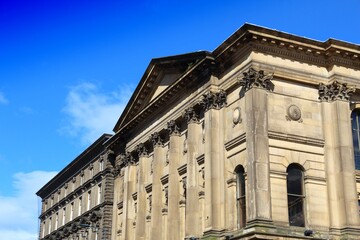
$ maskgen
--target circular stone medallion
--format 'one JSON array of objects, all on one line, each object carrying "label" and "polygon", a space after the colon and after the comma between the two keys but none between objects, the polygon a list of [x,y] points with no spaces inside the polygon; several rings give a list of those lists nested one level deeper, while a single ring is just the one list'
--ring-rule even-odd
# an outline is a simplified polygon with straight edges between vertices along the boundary
[{"label": "circular stone medallion", "polygon": [[287,112],[290,119],[294,121],[299,121],[301,118],[301,111],[299,107],[295,105],[290,105],[288,108]]}]

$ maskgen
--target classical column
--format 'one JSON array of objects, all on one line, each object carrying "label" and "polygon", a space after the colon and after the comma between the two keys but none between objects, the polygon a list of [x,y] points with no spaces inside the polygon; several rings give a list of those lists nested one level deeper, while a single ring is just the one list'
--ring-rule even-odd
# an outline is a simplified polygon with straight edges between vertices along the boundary
[{"label": "classical column", "polygon": [[263,71],[257,71],[251,68],[248,71],[243,73],[243,77],[239,82],[241,87],[240,96],[244,96],[245,100],[246,130],[247,169],[247,191],[246,195],[247,217],[248,226],[260,224],[268,224],[272,222],[271,211],[271,202],[269,164],[269,151],[268,128],[268,98],[267,100],[268,91],[273,89],[273,84],[271,83],[272,75],[265,75]]},{"label": "classical column", "polygon": [[159,133],[155,133],[151,135],[151,140],[153,144],[154,151],[153,162],[153,168],[152,191],[152,200],[151,223],[151,238],[149,239],[155,240],[159,239],[160,236],[162,236],[162,201],[163,203],[162,194],[163,194],[161,181],[162,173],[165,162],[166,153],[163,145],[163,141]]},{"label": "classical column", "polygon": [[180,130],[177,124],[173,120],[168,123],[168,128],[170,137],[169,142],[169,177],[168,200],[168,230],[167,228],[168,233],[167,235],[168,239],[180,239],[180,219],[179,202],[180,198],[179,193],[179,175],[177,170],[179,166],[180,159],[182,154],[181,149],[182,143],[181,141]]},{"label": "classical column", "polygon": [[[135,192],[136,186],[136,166],[134,160],[130,154],[126,153],[121,155],[121,162],[120,167],[121,165],[124,169],[123,197],[122,208],[123,208],[122,221],[122,229],[121,240],[134,240],[133,223],[135,219],[135,214],[132,193]],[[114,223],[113,226],[114,229]]]},{"label": "classical column", "polygon": [[205,232],[205,236],[213,236],[215,237],[220,236],[225,227],[225,187],[224,164],[224,157],[225,155],[223,131],[221,130],[223,122],[224,113],[222,108],[226,106],[226,93],[222,90],[219,92],[209,92],[203,96],[202,102],[205,112],[204,116],[205,130],[205,211],[206,215]]},{"label": "classical column", "polygon": [[184,117],[186,120],[188,125],[187,138],[187,178],[186,203],[185,214],[186,218],[185,223],[185,237],[188,238],[192,236],[195,237],[201,237],[201,232],[200,215],[201,213],[199,207],[199,198],[198,194],[199,190],[198,173],[198,166],[196,158],[198,154],[198,150],[200,143],[202,139],[202,129],[199,123],[199,117],[197,112],[192,108],[188,108],[185,112]]},{"label": "classical column", "polygon": [[147,165],[149,161],[148,156],[147,150],[144,144],[139,144],[136,149],[136,152],[137,150],[139,156],[139,160],[137,176],[137,204],[136,225],[135,239],[140,240],[145,239],[146,235],[146,194],[145,186],[146,176],[145,176],[148,169]]},{"label": "classical column", "polygon": [[321,104],[322,108],[324,136],[325,140],[325,164],[326,168],[330,219],[330,228],[335,232],[340,231],[351,232],[355,227],[359,233],[360,222],[358,213],[357,198],[355,175],[355,168],[350,117],[351,113],[348,100],[350,94],[356,89],[347,87],[347,85],[336,81],[328,85],[320,84],[319,89],[319,98],[322,102]]}]

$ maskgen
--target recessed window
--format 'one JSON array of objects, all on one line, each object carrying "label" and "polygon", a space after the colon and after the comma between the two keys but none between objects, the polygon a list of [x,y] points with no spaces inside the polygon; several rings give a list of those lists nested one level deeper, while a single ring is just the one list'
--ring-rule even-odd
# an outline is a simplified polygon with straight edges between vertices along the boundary
[{"label": "recessed window", "polygon": [[354,154],[355,165],[355,169],[360,170],[360,109],[357,109],[353,110],[351,115],[352,131],[353,140]]},{"label": "recessed window", "polygon": [[238,166],[236,169],[237,190],[236,194],[237,202],[237,208],[238,228],[244,228],[246,224],[246,200],[245,181],[244,169],[242,166]]},{"label": "recessed window", "polygon": [[304,206],[304,202],[305,198],[303,188],[303,172],[299,165],[294,164],[290,164],[287,170],[287,187],[288,203],[288,207],[289,225],[294,226],[305,227]]}]

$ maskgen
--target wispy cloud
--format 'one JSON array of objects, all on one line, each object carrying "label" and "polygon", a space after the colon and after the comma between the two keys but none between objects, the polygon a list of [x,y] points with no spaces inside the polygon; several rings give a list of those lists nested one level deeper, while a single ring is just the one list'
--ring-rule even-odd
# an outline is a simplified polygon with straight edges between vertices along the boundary
[{"label": "wispy cloud", "polygon": [[2,92],[0,92],[0,105],[3,104],[1,105],[5,105],[9,103],[9,102],[6,98]]},{"label": "wispy cloud", "polygon": [[0,195],[0,233],[1,239],[14,240],[32,240],[37,239],[39,226],[38,219],[40,203],[38,203],[39,199],[34,193],[38,190],[56,174],[56,172],[34,171],[27,173],[18,173],[13,176],[13,182],[15,193],[13,196]]},{"label": "wispy cloud", "polygon": [[62,127],[61,132],[69,134],[74,137],[80,137],[82,144],[87,144],[91,143],[104,133],[111,133],[114,126],[118,118],[122,112],[132,92],[130,87],[123,87],[117,91],[111,92],[102,92],[99,86],[93,83],[85,82],[78,85],[71,87],[66,99],[66,104],[63,110],[67,118],[65,126]]}]

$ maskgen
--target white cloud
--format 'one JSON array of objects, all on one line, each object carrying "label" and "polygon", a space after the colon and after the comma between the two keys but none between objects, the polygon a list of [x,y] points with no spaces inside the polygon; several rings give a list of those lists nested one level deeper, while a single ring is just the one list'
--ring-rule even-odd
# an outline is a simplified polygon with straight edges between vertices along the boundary
[{"label": "white cloud", "polygon": [[6,103],[7,105],[9,101],[7,100],[2,92],[0,92],[0,104],[6,105]]},{"label": "white cloud", "polygon": [[105,93],[95,84],[89,82],[85,82],[78,85],[71,87],[66,99],[66,104],[63,110],[67,117],[66,125],[61,130],[62,133],[67,133],[74,137],[80,137],[82,144],[90,144],[104,133],[111,133],[115,124],[122,112],[132,92],[129,87],[123,87],[116,92]]},{"label": "white cloud", "polygon": [[39,227],[38,218],[40,211],[40,207],[39,199],[35,194],[43,185],[56,175],[56,172],[34,171],[27,173],[16,173],[13,177],[13,183],[15,191],[14,196],[8,196],[0,195],[0,233],[1,239],[12,240],[34,240],[38,238],[38,231]]}]

